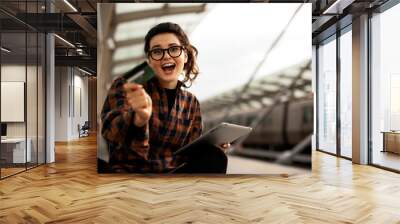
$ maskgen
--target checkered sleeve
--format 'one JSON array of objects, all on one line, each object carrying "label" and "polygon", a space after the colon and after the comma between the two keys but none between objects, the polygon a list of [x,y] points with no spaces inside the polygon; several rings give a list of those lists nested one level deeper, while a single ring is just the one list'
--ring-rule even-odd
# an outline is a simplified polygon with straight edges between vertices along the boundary
[{"label": "checkered sleeve", "polygon": [[189,141],[186,143],[189,143],[201,136],[203,127],[202,119],[201,115],[200,104],[196,98],[194,96],[194,106],[193,123],[190,129],[189,134]]},{"label": "checkered sleeve", "polygon": [[142,127],[137,127],[133,124],[134,112],[126,103],[125,94],[123,87],[125,80],[121,78],[114,81],[109,91],[101,112],[102,126],[101,132],[103,137],[111,144],[118,147],[110,147],[110,150],[117,150],[109,153],[124,153],[122,152],[118,152],[118,149],[122,149],[128,147],[142,157],[147,160],[149,148],[149,129],[148,124]]}]

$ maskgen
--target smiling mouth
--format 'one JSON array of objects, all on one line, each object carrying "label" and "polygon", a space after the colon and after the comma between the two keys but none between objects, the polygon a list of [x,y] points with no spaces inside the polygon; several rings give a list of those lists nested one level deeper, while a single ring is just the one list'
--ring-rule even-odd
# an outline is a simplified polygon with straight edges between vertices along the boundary
[{"label": "smiling mouth", "polygon": [[172,72],[176,66],[174,63],[166,63],[161,66],[161,67],[163,71],[168,72]]}]

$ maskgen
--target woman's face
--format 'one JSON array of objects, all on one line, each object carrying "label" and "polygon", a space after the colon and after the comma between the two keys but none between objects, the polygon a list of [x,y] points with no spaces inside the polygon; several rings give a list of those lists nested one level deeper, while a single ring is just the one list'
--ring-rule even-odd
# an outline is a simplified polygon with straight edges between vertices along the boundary
[{"label": "woman's face", "polygon": [[[171,48],[169,52],[174,56],[178,55],[180,49],[175,46],[182,46],[182,45],[176,35],[172,33],[162,33],[157,35],[156,35],[150,40],[149,49],[149,54],[153,51],[153,55],[157,56],[164,54],[161,60],[154,60],[150,55],[148,58],[150,67],[152,68],[156,75],[162,87],[172,89],[176,87],[179,76],[183,72],[184,65],[187,61],[187,55],[184,49],[179,56],[175,57],[171,57],[167,49],[163,53],[162,50],[165,49]],[[175,47],[174,49],[170,47]]]}]

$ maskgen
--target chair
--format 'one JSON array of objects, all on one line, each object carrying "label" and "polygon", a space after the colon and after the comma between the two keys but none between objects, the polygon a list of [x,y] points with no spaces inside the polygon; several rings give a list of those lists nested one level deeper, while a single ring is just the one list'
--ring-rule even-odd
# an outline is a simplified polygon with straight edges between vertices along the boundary
[{"label": "chair", "polygon": [[79,123],[78,126],[79,139],[81,137],[87,137],[89,134],[90,124],[89,126],[89,121],[85,121],[85,123],[80,127]]}]

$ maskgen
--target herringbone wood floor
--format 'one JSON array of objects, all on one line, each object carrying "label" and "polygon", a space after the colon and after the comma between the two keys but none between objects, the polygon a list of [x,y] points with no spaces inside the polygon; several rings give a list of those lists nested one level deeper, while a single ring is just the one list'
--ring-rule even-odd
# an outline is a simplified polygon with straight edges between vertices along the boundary
[{"label": "herringbone wood floor", "polygon": [[220,176],[141,176],[116,174],[108,175],[100,175],[96,173],[96,140],[92,137],[67,144],[57,144],[56,163],[40,167],[0,181],[0,223],[173,223],[374,223],[400,223],[400,175],[372,167],[353,165],[348,161],[317,152],[313,154],[313,172],[309,174],[257,176],[241,175],[224,177]]}]

